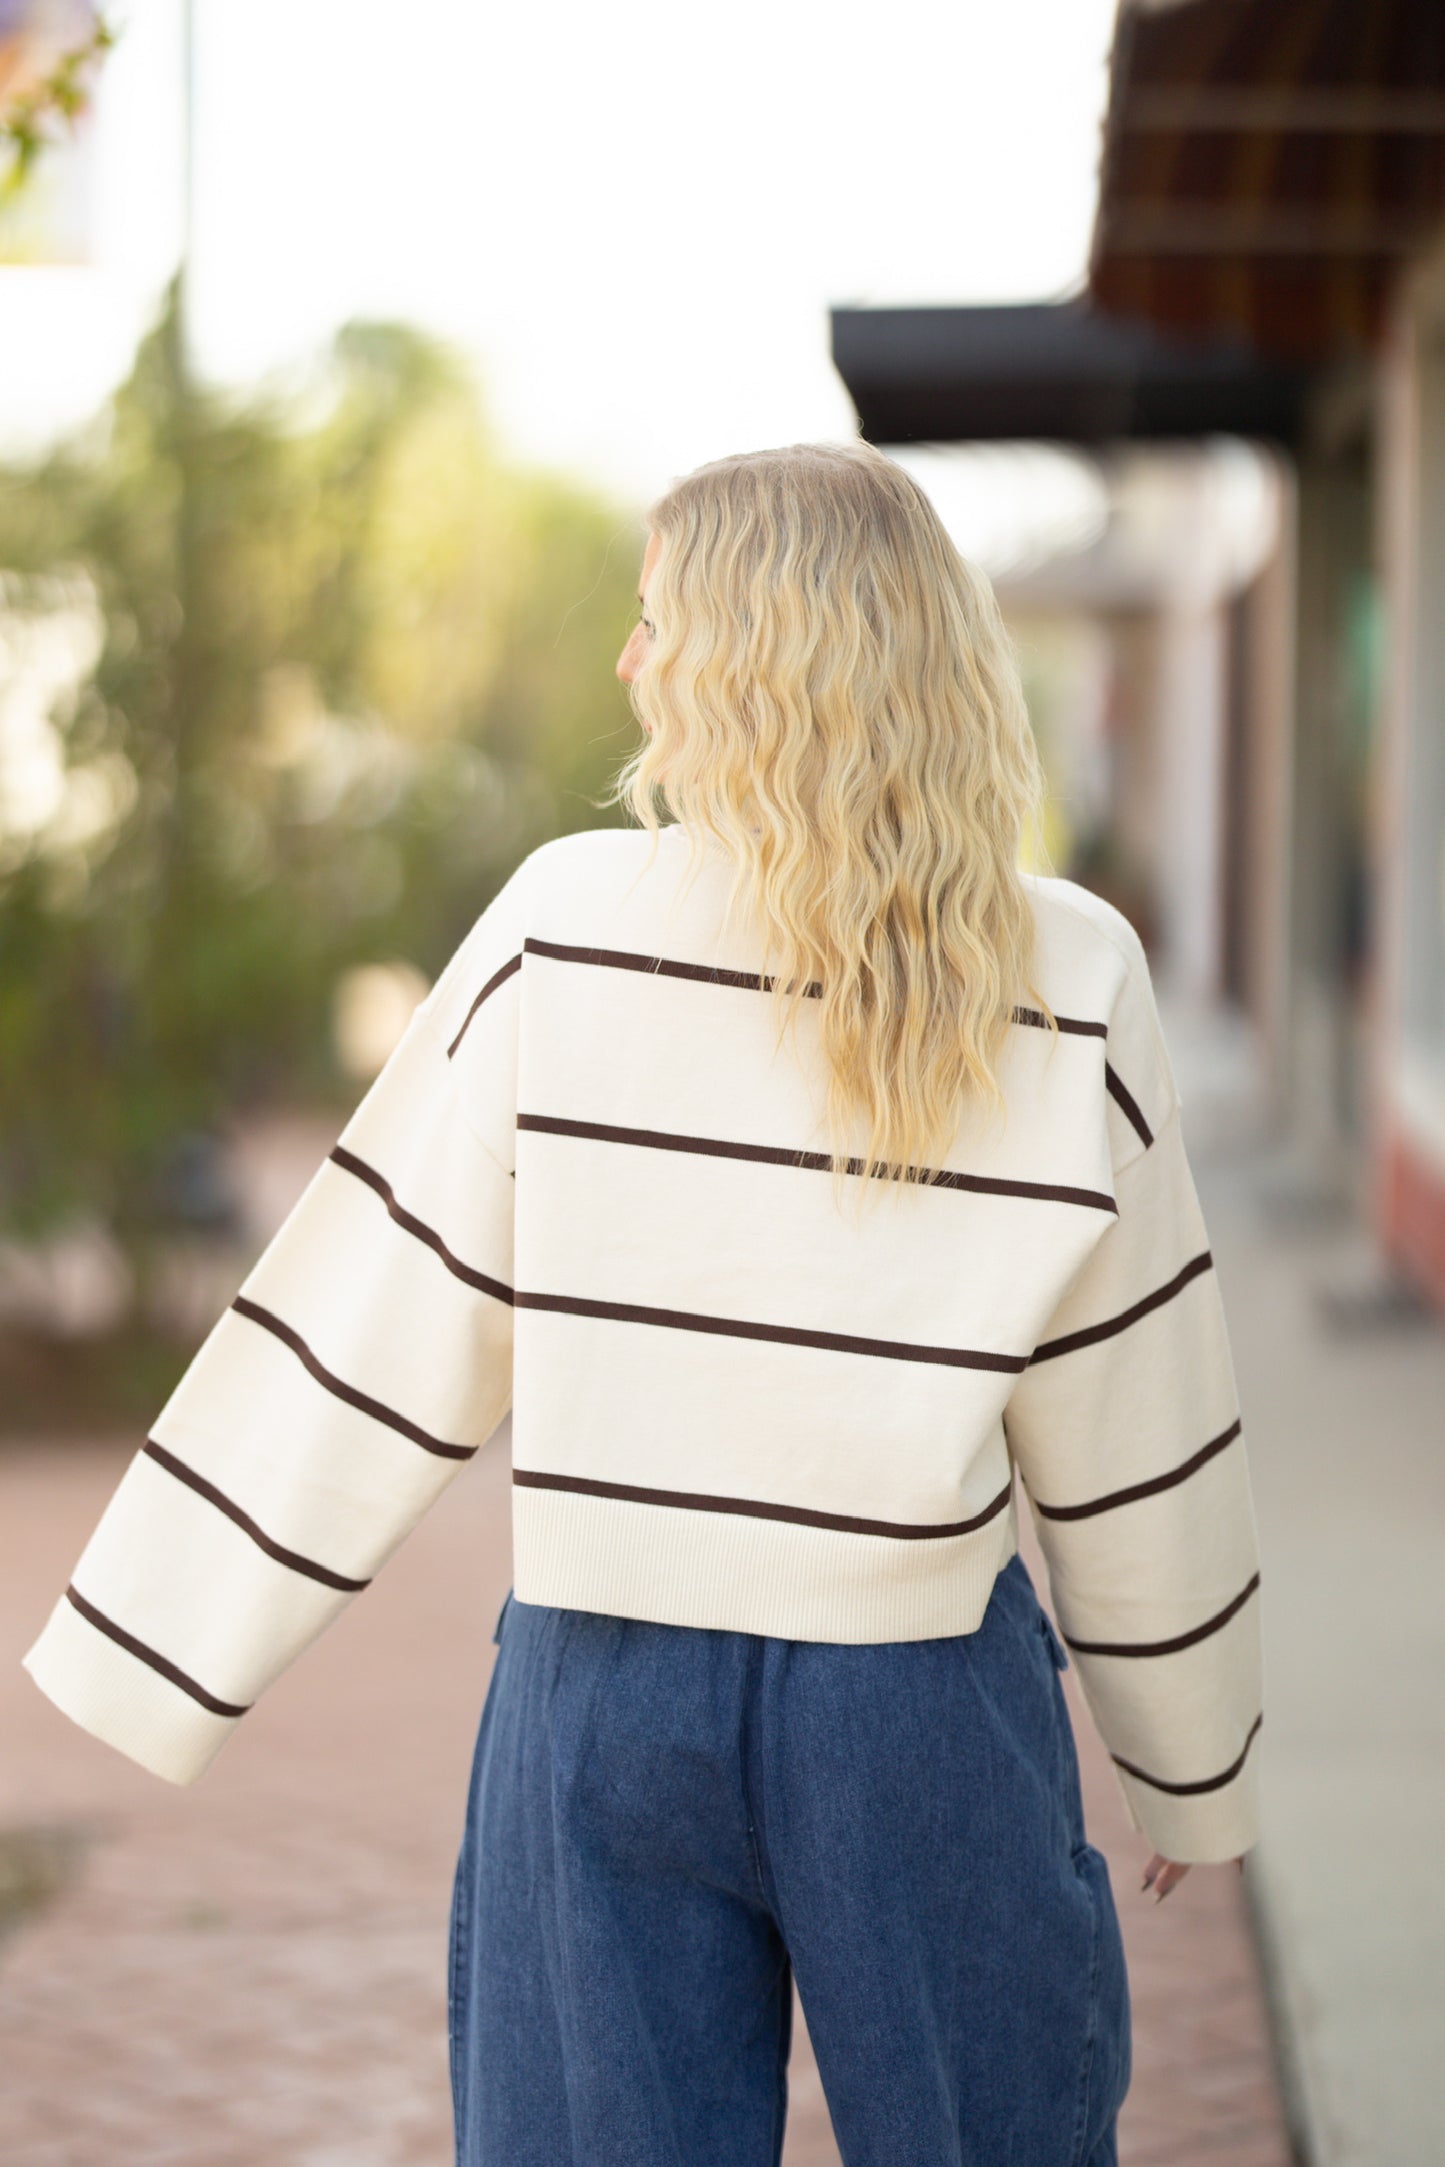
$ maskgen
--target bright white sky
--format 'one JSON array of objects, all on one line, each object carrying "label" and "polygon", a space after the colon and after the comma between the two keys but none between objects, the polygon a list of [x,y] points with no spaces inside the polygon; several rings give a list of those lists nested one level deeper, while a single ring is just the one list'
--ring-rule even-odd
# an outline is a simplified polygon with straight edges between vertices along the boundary
[{"label": "bright white sky", "polygon": [[[852,408],[828,357],[829,304],[1054,299],[1081,287],[1094,200],[1113,0],[680,0],[649,10],[594,0],[408,0],[196,0],[195,343],[204,373],[242,385],[297,366],[350,314],[400,315],[445,333],[474,357],[498,431],[519,456],[583,472],[638,502],[699,461],[734,450],[852,431]],[[181,0],[113,0],[125,33],[108,66],[96,117],[97,243],[93,268],[0,269],[0,438],[7,449],[34,443],[89,413],[120,377],[174,263],[180,236]]]}]

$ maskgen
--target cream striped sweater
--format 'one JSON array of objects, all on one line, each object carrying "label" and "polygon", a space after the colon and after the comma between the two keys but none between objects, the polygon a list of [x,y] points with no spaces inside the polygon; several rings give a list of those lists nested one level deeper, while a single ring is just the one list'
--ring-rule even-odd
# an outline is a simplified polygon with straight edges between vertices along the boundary
[{"label": "cream striped sweater", "polygon": [[651,867],[641,831],[590,831],[546,844],[526,859],[468,933],[297,1204],[206,1339],[125,1472],[24,1666],[68,1716],[160,1776],[185,1785],[202,1774],[254,1701],[366,1584],[512,1409],[514,1586],[518,1599],[683,1624],[834,1642],[904,1641],[972,1631],[1018,1538],[1015,1468],[1035,1516],[1056,1615],[1137,1829],[1175,1860],[1226,1859],[1256,1840],[1262,1677],[1255,1519],[1225,1314],[1181,1134],[1180,1105],[1140,941],[1123,915],[1069,880],[1025,877],[1040,934],[1035,982],[1060,1018],[1059,1041],[1020,1007],[1002,1062],[1008,1121],[966,1118],[941,1186],[895,1185],[838,1214],[821,1130],[825,1079],[807,1002],[799,1045],[778,1049],[760,951],[722,921],[730,869],[713,843],[688,894],[686,831],[668,828]]}]

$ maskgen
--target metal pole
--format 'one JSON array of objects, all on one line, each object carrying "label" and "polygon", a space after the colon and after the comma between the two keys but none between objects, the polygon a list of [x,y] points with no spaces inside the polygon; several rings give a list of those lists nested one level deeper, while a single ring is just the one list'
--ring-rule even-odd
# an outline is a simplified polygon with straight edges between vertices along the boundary
[{"label": "metal pole", "polygon": [[179,363],[187,379],[190,375],[189,277],[194,241],[196,33],[194,0],[181,0],[181,224],[179,256],[175,277],[176,337]]}]

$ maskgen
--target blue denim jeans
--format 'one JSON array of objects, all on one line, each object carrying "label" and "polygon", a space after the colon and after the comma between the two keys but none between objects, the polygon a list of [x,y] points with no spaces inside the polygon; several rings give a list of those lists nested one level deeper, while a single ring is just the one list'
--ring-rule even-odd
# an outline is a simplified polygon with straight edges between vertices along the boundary
[{"label": "blue denim jeans", "polygon": [[449,2031],[458,2167],[778,2167],[784,2134],[794,1974],[844,2167],[1116,2167],[1116,2116],[1130,2081],[1130,2002],[1123,1950],[1107,1865],[1085,1836],[1075,1748],[1059,1674],[1068,1660],[1018,1554],[1001,1573],[975,1634],[849,1646],[638,1621],[505,1600],[495,1636],[499,1649],[479,1728],[450,1918]]}]

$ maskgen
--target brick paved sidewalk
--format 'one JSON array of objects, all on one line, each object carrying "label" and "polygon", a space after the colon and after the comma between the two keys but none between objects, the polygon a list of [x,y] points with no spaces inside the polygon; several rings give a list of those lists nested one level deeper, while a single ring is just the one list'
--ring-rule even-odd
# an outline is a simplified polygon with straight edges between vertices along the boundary
[{"label": "brick paved sidewalk", "polygon": [[[454,1484],[368,1591],[269,1692],[210,1773],[186,1791],[164,1784],[85,1736],[56,1712],[18,1665],[129,1456],[126,1445],[0,1447],[0,1524],[9,1536],[0,1566],[0,1827],[81,1827],[87,1836],[83,1867],[60,1896],[0,1946],[0,2152],[5,2167],[447,2167],[452,2157],[445,2038],[445,1924],[473,1738],[493,1652],[490,1635],[509,1580],[508,1462],[505,1432]],[[1137,1889],[1146,1848],[1127,1827],[1111,1774],[1079,1707],[1073,1670],[1065,1677],[1083,1749],[1090,1835],[1109,1856],[1128,1945],[1135,2013],[1135,2079],[1121,2127],[1125,2167],[1288,2167],[1238,1873],[1199,1867],[1158,1907]],[[798,2011],[785,2167],[837,2167],[838,2155]],[[1046,1584],[1028,1530],[1025,1555],[1041,1592]]]}]

